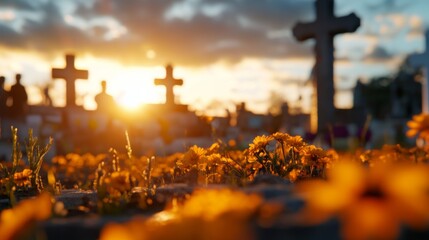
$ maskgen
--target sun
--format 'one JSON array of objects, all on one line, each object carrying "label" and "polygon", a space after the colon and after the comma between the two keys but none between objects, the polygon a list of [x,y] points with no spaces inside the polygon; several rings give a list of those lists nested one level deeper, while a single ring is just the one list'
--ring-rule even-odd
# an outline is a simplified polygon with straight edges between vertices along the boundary
[{"label": "sun", "polygon": [[145,104],[152,103],[161,103],[163,100],[162,92],[160,88],[154,85],[154,80],[157,76],[157,72],[149,68],[127,68],[122,71],[119,78],[117,77],[111,81],[111,89],[116,92],[116,100],[119,106],[131,110],[136,109],[140,107]]},{"label": "sun", "polygon": [[122,94],[124,95],[119,96],[117,100],[119,106],[129,109],[136,109],[140,107],[145,104],[152,103],[158,103],[160,99],[158,95],[153,91],[149,89],[149,87],[144,86],[140,86],[143,84],[135,84],[132,88],[131,86]]}]

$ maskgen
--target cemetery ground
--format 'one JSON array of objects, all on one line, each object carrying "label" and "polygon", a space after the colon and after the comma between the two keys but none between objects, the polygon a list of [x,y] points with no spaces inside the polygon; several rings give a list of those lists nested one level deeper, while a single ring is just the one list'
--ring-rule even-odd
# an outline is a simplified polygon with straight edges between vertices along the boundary
[{"label": "cemetery ground", "polygon": [[[425,146],[406,148],[396,145],[387,145],[380,149],[339,152],[332,149],[325,150],[304,142],[301,137],[278,132],[270,135],[257,136],[246,149],[238,149],[229,144],[217,141],[207,148],[192,146],[185,152],[179,152],[166,157],[152,156],[134,156],[131,142],[124,146],[124,152],[114,148],[99,155],[70,153],[50,159],[44,159],[52,142],[43,145],[29,132],[25,139],[18,139],[17,128],[12,128],[13,149],[11,159],[0,164],[0,239],[240,239],[429,239],[429,148]],[[408,135],[424,141],[429,140],[429,115],[417,115],[408,124],[410,128]]]}]

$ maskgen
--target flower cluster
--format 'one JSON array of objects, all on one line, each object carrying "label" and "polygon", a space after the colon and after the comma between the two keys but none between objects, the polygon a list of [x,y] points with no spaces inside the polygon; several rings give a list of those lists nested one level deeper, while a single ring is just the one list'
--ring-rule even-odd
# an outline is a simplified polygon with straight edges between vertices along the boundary
[{"label": "flower cluster", "polygon": [[299,183],[297,188],[299,194],[306,200],[306,207],[298,216],[302,224],[318,224],[330,218],[338,217],[342,223],[342,231],[344,239],[395,239],[398,235],[402,224],[415,228],[427,228],[429,221],[429,196],[428,192],[429,186],[429,167],[425,165],[419,165],[407,163],[382,163],[376,164],[369,168],[365,168],[355,162],[342,161],[335,165],[328,173],[328,180],[312,180]]},{"label": "flower cluster", "polygon": [[309,145],[303,141],[302,137],[298,136],[292,136],[286,133],[278,132],[268,136],[265,135],[256,137],[245,152],[249,164],[253,164],[252,169],[254,169],[253,175],[261,173],[267,173],[280,176],[294,181],[298,179],[313,177],[320,177],[324,176],[325,167],[330,165],[332,161],[336,160],[336,156],[335,152],[324,150],[313,145]]}]

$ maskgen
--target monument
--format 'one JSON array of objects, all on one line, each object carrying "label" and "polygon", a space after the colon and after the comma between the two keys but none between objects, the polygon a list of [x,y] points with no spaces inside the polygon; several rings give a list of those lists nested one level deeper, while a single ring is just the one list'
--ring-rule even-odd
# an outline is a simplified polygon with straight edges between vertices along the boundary
[{"label": "monument", "polygon": [[417,54],[410,56],[409,61],[409,63],[413,66],[421,67],[422,69],[423,74],[422,89],[422,112],[425,113],[429,113],[429,86],[428,82],[429,60],[429,30],[427,30],[425,34],[425,52],[421,53],[422,54]]},{"label": "monument", "polygon": [[165,67],[166,71],[166,75],[164,79],[155,79],[154,83],[156,84],[154,85],[161,85],[165,86],[166,90],[166,105],[175,105],[175,101],[174,90],[173,91],[174,86],[178,85],[179,86],[183,85],[183,80],[181,79],[177,79],[173,77],[173,69],[172,65],[169,64]]},{"label": "monument", "polygon": [[66,82],[66,106],[69,107],[76,106],[75,100],[76,98],[75,85],[75,81],[78,79],[88,79],[88,71],[86,70],[80,70],[75,68],[75,56],[71,54],[67,54],[66,57],[66,65],[64,69],[54,68],[52,70],[52,77],[53,79],[58,78],[64,79]]},{"label": "monument", "polygon": [[293,29],[293,36],[299,41],[304,41],[313,37],[316,41],[315,51],[316,57],[314,72],[313,89],[315,90],[316,96],[313,101],[313,106],[317,106],[312,113],[312,124],[311,128],[313,133],[320,133],[326,131],[330,125],[334,123],[335,114],[334,99],[334,71],[333,67],[334,59],[334,48],[333,39],[336,34],[354,32],[360,25],[360,19],[354,13],[341,17],[335,17],[334,12],[334,0],[316,0],[315,4],[316,10],[316,21],[309,23],[297,23]]}]

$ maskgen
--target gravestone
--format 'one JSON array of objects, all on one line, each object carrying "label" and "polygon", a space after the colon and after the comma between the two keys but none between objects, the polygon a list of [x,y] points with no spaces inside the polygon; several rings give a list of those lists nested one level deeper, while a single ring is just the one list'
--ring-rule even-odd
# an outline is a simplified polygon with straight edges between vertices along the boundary
[{"label": "gravestone", "polygon": [[173,68],[170,64],[166,66],[166,75],[164,79],[155,79],[154,83],[156,84],[154,85],[161,85],[165,86],[166,90],[166,105],[174,105],[175,103],[175,99],[173,87],[177,85],[179,86],[183,85],[183,80],[181,79],[175,79],[173,76]]},{"label": "gravestone", "polygon": [[427,30],[425,34],[425,52],[424,52],[420,54],[415,54],[409,57],[409,63],[414,66],[421,67],[422,67],[423,76],[422,87],[422,112],[425,113],[429,113],[429,86],[428,82],[429,60],[429,30]]},{"label": "gravestone", "polygon": [[334,0],[318,0],[315,2],[316,12],[316,21],[309,23],[297,23],[293,29],[293,35],[297,40],[302,41],[312,38],[316,40],[315,52],[316,56],[313,85],[316,95],[314,106],[317,106],[317,111],[312,111],[312,118],[316,118],[316,120],[311,122],[318,125],[311,128],[319,133],[327,130],[329,125],[333,125],[335,116],[334,97],[334,71],[333,67],[334,61],[334,50],[333,39],[336,34],[354,32],[360,25],[360,19],[354,13],[341,17],[335,17],[334,12]]},{"label": "gravestone", "polygon": [[86,70],[80,70],[75,68],[75,56],[71,54],[67,54],[66,57],[66,65],[64,69],[54,68],[52,70],[52,77],[53,79],[58,78],[64,79],[66,82],[66,106],[69,107],[76,106],[75,100],[76,98],[75,85],[75,81],[78,79],[88,79],[88,71]]}]

